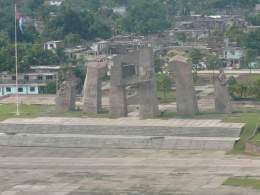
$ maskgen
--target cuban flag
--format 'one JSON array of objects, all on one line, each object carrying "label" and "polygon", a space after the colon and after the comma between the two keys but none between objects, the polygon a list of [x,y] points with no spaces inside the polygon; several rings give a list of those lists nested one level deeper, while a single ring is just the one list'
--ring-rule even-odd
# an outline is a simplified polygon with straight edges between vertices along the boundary
[{"label": "cuban flag", "polygon": [[22,34],[24,34],[23,25],[24,21],[23,18],[18,9],[16,9],[16,18],[19,22],[19,28]]}]

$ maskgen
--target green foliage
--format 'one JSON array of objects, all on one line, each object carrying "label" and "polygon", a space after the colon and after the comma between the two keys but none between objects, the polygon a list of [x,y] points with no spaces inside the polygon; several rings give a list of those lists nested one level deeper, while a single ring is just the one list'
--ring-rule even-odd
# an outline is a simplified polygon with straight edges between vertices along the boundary
[{"label": "green foliage", "polygon": [[230,41],[240,43],[242,42],[245,35],[244,31],[238,27],[234,26],[232,26],[228,28],[225,33],[225,36],[229,38]]},{"label": "green foliage", "polygon": [[156,59],[155,57],[154,64],[155,68],[155,72],[157,73],[162,71],[162,68],[165,63],[164,59],[157,57]]},{"label": "green foliage", "polygon": [[56,94],[56,88],[57,90],[56,86],[56,82],[51,82],[47,83],[46,89],[46,93],[49,94]]},{"label": "green foliage", "polygon": [[128,8],[126,17],[123,20],[123,29],[127,32],[141,34],[145,35],[158,32],[167,28],[170,26],[168,21],[167,20],[166,11],[165,7],[160,1],[156,0],[132,0],[131,3]]},{"label": "green foliage", "polygon": [[186,34],[184,33],[176,33],[176,36],[177,40],[183,42],[183,43],[186,42],[187,38]]},{"label": "green foliage", "polygon": [[208,53],[206,56],[206,60],[207,68],[211,70],[214,70],[219,69],[224,66],[223,63],[223,62],[218,56],[214,54]]},{"label": "green foliage", "polygon": [[199,49],[192,49],[190,53],[189,52],[189,56],[194,67],[196,67],[193,69],[197,69],[199,65],[203,58],[203,52]]},{"label": "green foliage", "polygon": [[164,99],[168,98],[166,97],[167,93],[168,92],[170,91],[172,86],[172,82],[171,78],[168,74],[164,73],[158,73],[156,76],[157,81],[157,85],[158,91],[160,91],[164,93]]},{"label": "green foliage", "polygon": [[260,189],[260,180],[255,178],[245,177],[232,177],[230,178],[229,178],[225,181],[223,185],[232,186],[241,187],[257,189]]},{"label": "green foliage", "polygon": [[101,15],[97,13],[93,14],[92,12],[88,11],[76,11],[70,8],[65,7],[63,11],[59,12],[57,16],[51,19],[47,25],[47,31],[45,32],[46,36],[50,38],[51,39],[62,39],[68,35],[71,34],[75,34],[80,35],[80,37],[87,40],[91,40],[97,38],[106,38],[111,37],[112,33],[110,26],[106,23],[106,19],[101,17]]},{"label": "green foliage", "polygon": [[71,34],[66,35],[64,39],[65,45],[67,47],[72,47],[80,44],[81,42],[81,38],[79,34],[75,34],[69,33]]},{"label": "green foliage", "polygon": [[257,31],[251,32],[244,34],[242,44],[245,48],[245,57],[246,65],[248,65],[250,63],[255,61],[256,59],[260,54],[260,30],[255,30]]},{"label": "green foliage", "polygon": [[[28,71],[29,67],[32,65],[55,65],[63,63],[65,60],[65,56],[63,51],[57,50],[57,52],[53,52],[48,50],[44,50],[42,44],[38,44],[20,43],[18,45],[18,63],[19,71],[22,72]],[[14,71],[15,65],[15,51],[14,44],[10,42],[6,36],[2,34],[0,34],[0,71]]]},{"label": "green foliage", "polygon": [[255,81],[250,81],[250,80],[246,82],[239,82],[233,77],[231,77],[228,82],[229,84],[228,90],[232,98],[236,100],[237,99],[259,99],[260,97],[260,79]]},{"label": "green foliage", "polygon": [[246,18],[248,22],[252,25],[259,26],[260,24],[260,14],[255,15],[249,14],[251,15],[247,15]]}]

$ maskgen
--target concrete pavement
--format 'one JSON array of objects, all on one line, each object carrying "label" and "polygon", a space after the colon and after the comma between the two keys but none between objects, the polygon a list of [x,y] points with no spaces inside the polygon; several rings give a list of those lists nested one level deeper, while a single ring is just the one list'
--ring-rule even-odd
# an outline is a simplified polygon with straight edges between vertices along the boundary
[{"label": "concrete pavement", "polygon": [[226,194],[243,195],[241,194],[258,195],[260,191],[249,189],[244,189],[233,187],[222,186],[222,184],[229,176],[251,176],[260,177],[260,158],[252,157],[227,155],[223,152],[217,151],[213,152],[189,151],[151,150],[145,150],[91,149],[55,148],[14,148],[2,147],[0,150],[0,194],[3,195],[37,195],[77,195],[116,194],[120,195],[129,194],[160,194],[164,195],[175,194],[181,195],[192,194],[202,195],[214,194],[219,195]]}]

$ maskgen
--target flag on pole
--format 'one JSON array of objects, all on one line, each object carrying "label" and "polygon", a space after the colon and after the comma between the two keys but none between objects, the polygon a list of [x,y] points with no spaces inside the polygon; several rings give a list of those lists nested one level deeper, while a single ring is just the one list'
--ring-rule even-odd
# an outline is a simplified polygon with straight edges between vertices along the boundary
[{"label": "flag on pole", "polygon": [[24,34],[23,26],[24,20],[23,22],[23,18],[18,9],[16,9],[16,20],[20,21],[19,22],[19,28],[22,34]]}]

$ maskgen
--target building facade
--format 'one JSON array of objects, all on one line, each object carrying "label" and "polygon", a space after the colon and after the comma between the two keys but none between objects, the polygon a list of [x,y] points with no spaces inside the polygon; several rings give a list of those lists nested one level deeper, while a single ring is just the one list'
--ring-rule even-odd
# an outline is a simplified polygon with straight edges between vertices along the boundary
[{"label": "building facade", "polygon": [[[42,66],[38,68],[34,67],[30,68],[35,72],[31,73],[22,73],[18,74],[18,89],[16,86],[16,75],[11,73],[5,72],[0,73],[0,96],[12,95],[17,93],[23,95],[33,95],[42,94],[46,93],[46,88],[49,83],[55,83],[57,86],[58,76],[58,72],[49,72],[51,71],[47,69],[45,69],[49,67],[44,67]],[[60,67],[56,67],[56,69],[54,70],[56,70]]]}]

